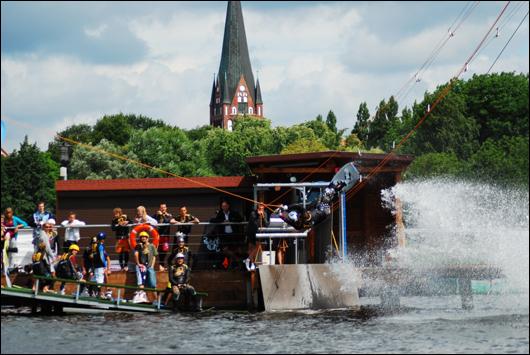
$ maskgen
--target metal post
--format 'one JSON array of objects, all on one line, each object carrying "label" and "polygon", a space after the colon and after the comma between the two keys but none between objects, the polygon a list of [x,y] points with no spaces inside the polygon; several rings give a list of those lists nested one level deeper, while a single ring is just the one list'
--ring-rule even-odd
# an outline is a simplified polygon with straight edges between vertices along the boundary
[{"label": "metal post", "polygon": [[75,301],[77,303],[79,299],[80,291],[80,284],[78,283],[76,288]]},{"label": "metal post", "polygon": [[36,280],[35,287],[34,296],[37,296],[39,288],[39,281],[41,280],[37,279]]},{"label": "metal post", "polygon": [[272,239],[273,238],[269,237],[269,265],[272,265]]},{"label": "metal post", "polygon": [[163,294],[159,292],[158,295],[157,307],[157,311],[160,311],[161,301],[162,295]]},{"label": "metal post", "polygon": [[295,247],[295,264],[298,264],[298,237],[295,237],[294,241]]},{"label": "metal post", "polygon": [[346,195],[343,191],[340,195],[340,205],[341,209],[340,220],[340,231],[341,243],[342,261],[344,262],[346,258],[347,254],[346,225]]},{"label": "metal post", "polygon": [[121,300],[121,289],[118,288],[117,291],[117,295],[116,304],[117,308],[119,308],[119,304]]}]

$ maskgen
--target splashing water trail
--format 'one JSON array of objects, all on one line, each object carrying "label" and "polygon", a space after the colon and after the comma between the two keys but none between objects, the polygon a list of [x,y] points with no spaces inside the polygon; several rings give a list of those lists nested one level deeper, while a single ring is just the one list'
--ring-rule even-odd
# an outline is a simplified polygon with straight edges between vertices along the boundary
[{"label": "splashing water trail", "polygon": [[383,203],[395,213],[395,202],[398,198],[402,204],[407,246],[397,250],[397,261],[400,266],[417,270],[440,267],[474,265],[487,265],[500,268],[506,277],[505,281],[504,292],[523,294],[528,305],[529,277],[529,195],[527,190],[501,188],[483,184],[445,179],[436,179],[402,183],[382,192]]}]

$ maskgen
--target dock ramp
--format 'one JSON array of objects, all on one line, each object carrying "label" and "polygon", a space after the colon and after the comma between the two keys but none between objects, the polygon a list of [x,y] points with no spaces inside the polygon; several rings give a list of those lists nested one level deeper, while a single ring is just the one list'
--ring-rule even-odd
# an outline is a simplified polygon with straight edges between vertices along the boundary
[{"label": "dock ramp", "polygon": [[259,265],[259,273],[265,310],[272,311],[317,309],[360,308],[358,288],[361,275],[352,265],[344,264],[296,264],[294,265]]}]

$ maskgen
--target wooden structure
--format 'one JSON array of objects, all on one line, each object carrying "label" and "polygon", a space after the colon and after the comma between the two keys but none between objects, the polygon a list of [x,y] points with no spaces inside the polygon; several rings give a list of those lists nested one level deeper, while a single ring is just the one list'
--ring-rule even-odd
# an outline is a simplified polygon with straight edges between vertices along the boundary
[{"label": "wooden structure", "polygon": [[[408,155],[394,155],[378,173],[364,184],[358,192],[348,198],[346,207],[347,213],[346,223],[347,227],[347,251],[365,256],[364,261],[371,265],[379,265],[382,260],[381,251],[394,246],[398,241],[395,237],[393,229],[397,224],[398,236],[401,240],[400,244],[404,243],[403,235],[399,233],[403,224],[400,211],[394,215],[387,209],[382,206],[381,191],[391,187],[401,180],[402,172],[412,163],[413,157]],[[330,181],[333,175],[346,163],[353,162],[361,174],[366,176],[387,156],[383,154],[355,153],[350,152],[329,151],[325,152],[250,157],[246,161],[257,181],[261,183],[304,181]],[[261,194],[258,198],[266,203],[287,204],[297,201],[296,193],[287,189],[279,189]],[[338,210],[333,221],[334,236],[339,236],[338,215]]]}]

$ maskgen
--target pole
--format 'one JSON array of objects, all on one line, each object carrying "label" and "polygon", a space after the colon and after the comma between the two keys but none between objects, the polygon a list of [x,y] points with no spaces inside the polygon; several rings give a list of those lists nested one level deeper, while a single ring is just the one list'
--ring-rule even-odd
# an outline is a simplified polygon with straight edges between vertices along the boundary
[{"label": "pole", "polygon": [[346,225],[346,195],[343,191],[340,195],[340,207],[341,212],[340,217],[340,231],[341,243],[342,261],[344,262],[346,258],[347,254]]}]

